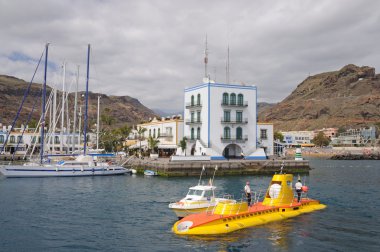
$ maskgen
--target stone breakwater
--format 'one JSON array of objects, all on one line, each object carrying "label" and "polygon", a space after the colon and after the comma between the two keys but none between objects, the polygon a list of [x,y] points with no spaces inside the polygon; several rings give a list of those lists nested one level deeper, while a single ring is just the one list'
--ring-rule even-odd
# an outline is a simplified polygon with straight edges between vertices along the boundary
[{"label": "stone breakwater", "polygon": [[128,164],[131,168],[136,169],[138,173],[142,173],[145,170],[152,170],[158,172],[159,175],[164,176],[199,176],[201,170],[204,165],[205,169],[205,175],[209,175],[213,174],[215,167],[218,166],[217,176],[226,175],[263,175],[267,174],[271,175],[279,171],[283,161],[284,163],[284,172],[289,173],[308,173],[310,169],[309,161],[305,160],[300,161],[290,160],[258,160],[254,161],[250,160],[240,160],[218,161],[174,161],[170,162],[169,159],[140,159],[136,158],[129,161]]}]

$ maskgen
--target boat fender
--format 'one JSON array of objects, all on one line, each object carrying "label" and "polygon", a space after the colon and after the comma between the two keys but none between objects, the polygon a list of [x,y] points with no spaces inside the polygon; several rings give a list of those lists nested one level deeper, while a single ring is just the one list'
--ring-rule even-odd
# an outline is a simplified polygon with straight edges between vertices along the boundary
[{"label": "boat fender", "polygon": [[309,188],[307,186],[303,186],[301,187],[302,191],[303,192],[305,193],[308,192]]},{"label": "boat fender", "polygon": [[56,172],[58,172],[58,167],[55,168]]},{"label": "boat fender", "polygon": [[84,170],[83,165],[81,168],[81,172],[85,171]]}]

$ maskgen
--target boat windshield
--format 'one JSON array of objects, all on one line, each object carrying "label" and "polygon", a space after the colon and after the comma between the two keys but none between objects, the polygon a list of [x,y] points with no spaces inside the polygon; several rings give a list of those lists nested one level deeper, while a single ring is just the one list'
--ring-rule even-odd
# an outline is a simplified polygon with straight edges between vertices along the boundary
[{"label": "boat windshield", "polygon": [[209,191],[205,191],[204,197],[210,198],[208,197],[213,197],[213,193],[210,189]]},{"label": "boat windshield", "polygon": [[188,195],[202,196],[203,190],[198,190],[190,189],[188,193]]}]

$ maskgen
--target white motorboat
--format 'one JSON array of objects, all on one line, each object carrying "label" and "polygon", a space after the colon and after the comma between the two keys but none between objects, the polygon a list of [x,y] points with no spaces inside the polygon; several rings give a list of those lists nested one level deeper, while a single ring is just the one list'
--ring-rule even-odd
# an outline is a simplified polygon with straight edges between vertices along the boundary
[{"label": "white motorboat", "polygon": [[149,176],[156,176],[159,174],[155,171],[149,170],[145,170],[144,173],[144,175]]},{"label": "white motorboat", "polygon": [[[177,202],[169,204],[169,208],[174,211],[178,218],[182,218],[190,214],[199,213],[207,211],[212,211],[216,205],[220,202],[236,202],[228,196],[218,198],[215,195],[216,186],[213,185],[213,181],[214,177],[210,180],[208,185],[200,185],[202,174],[204,169],[203,167],[200,177],[198,185],[189,188],[188,194],[184,198]],[[214,173],[215,174],[217,167],[216,166]]]}]

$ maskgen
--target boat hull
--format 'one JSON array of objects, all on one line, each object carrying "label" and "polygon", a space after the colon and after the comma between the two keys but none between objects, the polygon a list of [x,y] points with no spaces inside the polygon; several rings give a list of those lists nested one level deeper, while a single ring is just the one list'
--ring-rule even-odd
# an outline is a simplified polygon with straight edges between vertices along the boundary
[{"label": "boat hull", "polygon": [[0,167],[0,171],[5,177],[10,178],[33,177],[66,177],[89,176],[97,176],[118,175],[122,175],[126,173],[131,172],[123,167],[114,167],[110,168],[102,167],[73,167],[60,167],[52,165],[47,167],[35,166],[4,166]]},{"label": "boat hull", "polygon": [[196,214],[204,212],[208,210],[211,211],[213,210],[217,203],[215,201],[211,202],[207,201],[202,201],[200,202],[182,202],[170,203],[169,205],[169,209],[171,209],[176,214],[178,218],[182,218],[191,214]]},{"label": "boat hull", "polygon": [[241,229],[261,225],[272,222],[286,219],[298,216],[298,215],[323,209],[327,206],[315,200],[309,200],[291,206],[275,207],[259,206],[255,207],[255,205],[251,207],[246,211],[237,214],[229,215],[209,214],[205,213],[190,215],[176,222],[172,228],[173,232],[179,235],[210,235],[230,233]]}]

